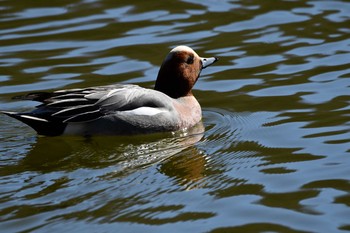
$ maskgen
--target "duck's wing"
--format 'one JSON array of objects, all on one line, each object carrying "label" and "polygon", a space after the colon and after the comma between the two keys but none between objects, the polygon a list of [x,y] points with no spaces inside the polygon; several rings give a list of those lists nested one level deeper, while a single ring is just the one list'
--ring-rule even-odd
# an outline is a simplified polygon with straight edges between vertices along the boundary
[{"label": "duck's wing", "polygon": [[102,86],[79,89],[73,89],[61,90],[53,92],[37,92],[15,97],[14,99],[31,100],[43,103],[35,107],[37,108],[31,112],[21,113],[18,115],[34,117],[49,121],[60,122],[65,122],[70,118],[82,114],[88,116],[88,117],[85,121],[94,119],[99,117],[103,112],[101,108],[103,105],[97,103],[109,98],[113,93],[119,93],[119,101],[114,101],[114,106],[117,110],[123,106],[122,97],[126,90],[131,93],[140,87],[133,85],[110,85],[108,86]]},{"label": "duck's wing", "polygon": [[171,105],[171,98],[160,92],[153,90],[147,89],[134,85],[125,85],[123,86],[119,85],[113,88],[109,86],[105,89],[96,90],[87,94],[82,98],[70,98],[57,101],[45,105],[45,108],[59,108],[61,109],[51,114],[52,117],[61,119],[63,123],[76,122],[83,122],[95,120],[106,115],[114,114],[118,112],[131,113],[135,110],[137,114],[143,111],[156,112],[161,108],[169,108]]},{"label": "duck's wing", "polygon": [[139,113],[143,111],[151,111],[155,112],[160,108],[165,108],[170,105],[171,98],[160,92],[148,89],[145,89],[135,85],[109,85],[111,86],[89,87],[91,88],[62,90],[49,93],[43,92],[31,93],[21,97],[16,97],[21,99],[38,101],[42,103],[31,112],[22,113],[6,112],[2,112],[27,124],[36,130],[39,134],[50,135],[57,135],[61,134],[68,123],[75,122],[86,122],[96,120],[104,116],[118,112],[130,112],[135,111]]},{"label": "duck's wing", "polygon": [[52,92],[34,92],[27,94],[13,97],[13,99],[22,100],[28,100],[37,101],[42,103],[47,104],[63,100],[82,98],[86,96],[91,94],[91,97],[96,97],[90,99],[95,99],[97,100],[103,96],[107,92],[111,90],[123,89],[129,87],[129,88],[138,87],[134,85],[128,85],[116,84],[114,85],[100,86],[94,87],[82,88],[70,89],[60,90]]}]

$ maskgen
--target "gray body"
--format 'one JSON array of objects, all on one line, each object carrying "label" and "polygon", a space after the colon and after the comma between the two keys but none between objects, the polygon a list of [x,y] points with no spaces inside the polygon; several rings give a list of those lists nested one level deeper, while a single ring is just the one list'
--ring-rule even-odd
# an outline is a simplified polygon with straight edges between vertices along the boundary
[{"label": "gray body", "polygon": [[[63,134],[68,135],[110,135],[133,134],[147,133],[167,131],[175,131],[183,128],[187,128],[191,127],[200,121],[201,117],[200,106],[193,96],[190,96],[174,99],[161,92],[155,90],[142,88],[135,85],[111,85],[81,89],[62,90],[50,93],[32,93],[19,98],[23,99],[43,102],[34,111],[26,113],[20,113],[4,112],[4,113],[24,122],[36,130],[39,134],[51,136],[55,136]],[[183,116],[186,110],[191,112],[191,115]],[[186,106],[187,101],[192,106]]]}]

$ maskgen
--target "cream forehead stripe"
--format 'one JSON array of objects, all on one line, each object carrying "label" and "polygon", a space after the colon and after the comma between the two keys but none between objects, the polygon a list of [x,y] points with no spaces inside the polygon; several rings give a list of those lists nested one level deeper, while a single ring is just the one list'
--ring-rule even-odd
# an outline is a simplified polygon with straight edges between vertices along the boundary
[{"label": "cream forehead stripe", "polygon": [[171,50],[170,52],[178,52],[185,51],[193,53],[197,54],[196,53],[192,48],[191,48],[187,46],[181,45],[182,46],[178,46]]},{"label": "cream forehead stripe", "polygon": [[191,48],[187,46],[181,45],[182,46],[178,46],[172,49],[165,59],[165,61],[168,61],[173,55],[173,53],[178,52],[187,52],[195,54],[195,56],[199,57],[197,53]]}]

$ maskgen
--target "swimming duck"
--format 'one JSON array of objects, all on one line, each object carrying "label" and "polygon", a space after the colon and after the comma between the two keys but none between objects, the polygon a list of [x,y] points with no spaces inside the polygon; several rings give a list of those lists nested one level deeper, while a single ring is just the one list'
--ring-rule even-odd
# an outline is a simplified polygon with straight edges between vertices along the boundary
[{"label": "swimming duck", "polygon": [[19,99],[38,101],[42,103],[30,112],[21,113],[4,111],[2,113],[21,121],[31,127],[40,135],[52,136],[65,135],[81,135],[85,136],[96,135],[124,135],[172,131],[176,131],[192,127],[198,123],[202,117],[201,107],[192,93],[192,89],[199,77],[201,70],[209,66],[218,60],[216,57],[205,58],[199,57],[195,51],[187,46],[177,46],[166,56],[161,66],[156,80],[154,89],[148,89],[129,84],[119,84],[78,89],[70,89],[51,92],[38,92],[19,97]]}]

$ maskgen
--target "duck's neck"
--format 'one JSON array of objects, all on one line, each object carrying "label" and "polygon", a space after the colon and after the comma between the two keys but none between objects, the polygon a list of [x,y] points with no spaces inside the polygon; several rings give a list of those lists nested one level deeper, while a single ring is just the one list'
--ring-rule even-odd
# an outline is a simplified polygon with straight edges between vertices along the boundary
[{"label": "duck's neck", "polygon": [[165,67],[168,65],[164,64],[163,64],[159,71],[155,85],[154,89],[163,93],[175,99],[186,96],[192,96],[191,88],[192,88],[186,79],[182,77],[182,74],[180,74],[175,70],[170,67]]}]

